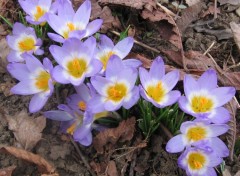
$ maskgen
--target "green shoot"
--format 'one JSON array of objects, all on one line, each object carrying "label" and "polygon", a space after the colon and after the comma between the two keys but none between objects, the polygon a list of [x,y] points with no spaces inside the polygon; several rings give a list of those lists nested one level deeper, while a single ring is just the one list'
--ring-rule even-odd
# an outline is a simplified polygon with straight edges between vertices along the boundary
[{"label": "green shoot", "polygon": [[13,25],[8,19],[7,19],[0,15],[0,17],[5,23],[9,25],[9,27],[11,27],[12,29]]}]

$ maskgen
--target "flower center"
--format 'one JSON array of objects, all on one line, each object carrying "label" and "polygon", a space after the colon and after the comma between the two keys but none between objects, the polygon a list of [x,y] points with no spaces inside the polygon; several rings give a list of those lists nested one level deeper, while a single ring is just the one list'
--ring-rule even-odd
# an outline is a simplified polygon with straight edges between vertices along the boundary
[{"label": "flower center", "polygon": [[66,132],[71,135],[73,135],[74,132],[76,128],[77,124],[75,121],[73,124],[72,124],[68,127]]},{"label": "flower center", "polygon": [[193,142],[201,140],[205,138],[206,138],[207,132],[205,131],[207,130],[202,127],[198,126],[197,127],[193,127],[188,130],[187,133],[187,137],[189,141],[195,141]]},{"label": "flower center", "polygon": [[208,112],[213,108],[213,101],[211,99],[204,96],[194,96],[191,101],[191,106],[193,111],[197,113],[201,113]]},{"label": "flower center", "polygon": [[84,101],[80,101],[78,104],[79,109],[83,111],[87,110],[86,109],[86,103]]},{"label": "flower center", "polygon": [[126,96],[127,92],[127,89],[126,85],[125,85],[122,83],[116,83],[115,85],[108,87],[107,91],[108,99],[113,101],[117,102],[121,100],[122,100],[123,97]]},{"label": "flower center", "polygon": [[19,42],[18,43],[19,50],[22,52],[34,50],[35,48],[35,40],[31,37],[25,37],[24,39]]},{"label": "flower center", "polygon": [[188,163],[191,169],[194,170],[198,170],[204,167],[205,162],[206,164],[206,159],[204,155],[200,153],[194,152],[190,154],[188,158]]},{"label": "flower center", "polygon": [[87,69],[87,64],[85,60],[83,59],[76,58],[72,60],[73,61],[68,62],[67,66],[69,74],[76,78],[80,78]]},{"label": "flower center", "polygon": [[105,54],[100,57],[100,61],[101,61],[103,65],[103,69],[106,70],[107,64],[110,57],[115,54],[113,51],[108,51],[110,52],[104,53]]},{"label": "flower center", "polygon": [[69,134],[73,135],[74,131],[78,128],[78,126],[82,124],[83,118],[83,116],[76,113],[74,113],[75,121],[67,128],[66,132]]},{"label": "flower center", "polygon": [[163,86],[162,84],[163,83],[159,81],[157,84],[158,85],[151,85],[147,87],[146,91],[149,97],[150,96],[154,101],[158,102],[161,102],[163,99],[166,93],[166,91]]},{"label": "flower center", "polygon": [[63,32],[63,36],[66,40],[69,36],[69,33],[75,30],[77,30],[77,29],[73,23],[69,22],[68,24],[67,22],[67,29]]},{"label": "flower center", "polygon": [[49,90],[49,86],[48,83],[50,78],[50,74],[49,73],[45,71],[41,71],[37,78],[36,77],[36,81],[35,84],[37,88],[43,91],[45,91]]},{"label": "flower center", "polygon": [[36,6],[36,13],[34,15],[34,19],[37,21],[47,12],[40,7],[41,6]]}]

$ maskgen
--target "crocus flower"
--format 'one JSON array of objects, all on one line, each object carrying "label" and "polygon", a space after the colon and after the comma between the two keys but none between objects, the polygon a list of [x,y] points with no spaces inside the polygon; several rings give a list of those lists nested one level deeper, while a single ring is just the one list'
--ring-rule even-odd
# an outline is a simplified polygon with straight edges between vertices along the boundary
[{"label": "crocus flower", "polygon": [[53,78],[58,82],[63,84],[67,84],[70,83],[76,86],[80,85],[83,81],[84,81],[85,77],[89,77],[92,76],[100,71],[102,67],[102,64],[97,59],[93,59],[94,52],[96,44],[96,40],[94,37],[90,37],[84,42],[79,41],[81,40],[75,39],[70,39],[65,42],[62,47],[55,45],[50,46],[49,50],[59,65],[54,68],[53,73]]},{"label": "crocus flower", "polygon": [[14,24],[13,29],[12,35],[8,35],[7,38],[8,45],[9,45],[12,50],[9,54],[7,58],[9,62],[22,62],[25,60],[20,55],[26,52],[29,53],[39,55],[43,54],[43,52],[40,48],[40,47],[42,44],[42,40],[36,37],[36,35],[34,29],[31,27],[27,27],[22,24],[17,22],[17,23]]},{"label": "crocus flower", "polygon": [[26,15],[26,20],[30,23],[36,25],[41,24],[45,24],[46,20],[47,13],[54,13],[54,11],[52,7],[51,8],[52,2],[52,0],[19,0],[20,5],[23,9],[28,15],[27,17]]},{"label": "crocus flower", "polygon": [[178,160],[178,164],[182,169],[186,170],[187,175],[190,176],[217,176],[216,172],[213,167],[215,167],[221,163],[223,162],[222,158],[217,156],[214,152],[209,152],[205,150],[202,150],[198,148],[195,148],[189,147],[182,153]]},{"label": "crocus flower", "polygon": [[74,140],[85,146],[89,146],[92,142],[92,134],[93,124],[94,120],[95,120],[102,117],[107,117],[109,113],[109,112],[104,111],[106,112],[99,113],[98,115],[92,113],[88,111],[81,113],[80,111],[76,111],[72,109],[66,105],[59,105],[58,107],[60,110],[47,111],[43,113],[45,117],[54,120],[61,121],[61,128],[62,132],[72,135]]},{"label": "crocus flower", "polygon": [[139,69],[139,73],[141,84],[140,89],[140,93],[142,97],[146,100],[150,102],[157,107],[162,108],[173,104],[179,99],[180,95],[181,95],[179,91],[172,91],[173,88],[177,83],[179,79],[179,73],[177,70],[173,71],[170,72],[165,75],[165,69],[163,60],[159,57],[157,57],[153,62],[149,71],[149,73],[146,69],[142,68]]},{"label": "crocus flower", "polygon": [[218,138],[216,137],[227,132],[229,128],[229,126],[225,124],[209,124],[208,122],[204,121],[188,121],[183,123],[182,122],[180,129],[181,134],[178,135],[174,137],[169,140],[166,146],[166,150],[170,153],[175,153],[183,151],[185,147],[196,146],[205,146],[205,148],[209,147],[209,150],[216,152],[218,156],[223,157],[224,157],[228,156],[229,152],[229,151],[225,144]]},{"label": "crocus flower", "polygon": [[34,94],[30,102],[29,109],[30,112],[33,113],[38,111],[43,108],[48,99],[52,94],[54,88],[53,83],[53,81],[51,77],[51,72],[53,68],[51,61],[47,58],[43,59],[43,64],[36,58],[32,55],[26,53],[21,56],[25,59],[26,63],[27,64],[17,63],[13,63],[8,65],[7,68],[11,75],[20,81],[20,82],[11,89],[12,94],[25,95],[30,95]]},{"label": "crocus flower", "polygon": [[212,69],[208,69],[197,81],[191,76],[187,74],[184,78],[184,88],[185,96],[182,96],[179,100],[179,105],[182,110],[187,113],[199,119],[203,119],[210,120],[214,123],[225,123],[229,121],[230,117],[228,110],[222,106],[231,100],[235,94],[236,91],[234,87],[217,87],[217,78],[216,71]]},{"label": "crocus flower", "polygon": [[99,94],[93,97],[89,102],[89,108],[93,113],[98,112],[104,109],[108,111],[114,111],[118,109],[122,106],[127,109],[131,108],[139,99],[139,89],[135,84],[137,77],[137,70],[131,67],[125,67],[121,59],[114,54],[109,60],[106,71],[106,77],[97,76],[91,77],[91,82],[93,86]]},{"label": "crocus flower", "polygon": [[58,15],[53,14],[49,13],[48,16],[48,23],[57,34],[52,33],[48,33],[48,36],[53,40],[57,42],[63,43],[66,39],[71,38],[76,38],[81,39],[90,36],[99,30],[101,26],[103,21],[101,19],[97,19],[89,23],[90,16],[91,12],[91,1],[87,0],[83,3],[75,13],[73,9],[72,5],[69,1],[63,0],[59,0],[58,3]]},{"label": "crocus flower", "polygon": [[[134,42],[132,37],[127,37],[122,40],[115,45],[114,44],[112,40],[105,35],[100,35],[100,40],[97,46],[96,52],[96,56],[95,57],[102,62],[103,66],[103,70],[101,71],[105,71],[110,57],[113,55],[117,55],[120,59],[124,59],[129,53],[131,50],[133,46]],[[142,64],[141,62],[135,59],[127,59],[123,61],[124,65],[126,65],[131,66],[136,68]]]}]

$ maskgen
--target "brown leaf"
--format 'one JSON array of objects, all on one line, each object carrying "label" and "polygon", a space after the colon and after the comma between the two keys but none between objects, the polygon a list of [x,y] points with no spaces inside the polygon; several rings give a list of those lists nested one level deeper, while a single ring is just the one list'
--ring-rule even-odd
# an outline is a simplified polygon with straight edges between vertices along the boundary
[{"label": "brown leaf", "polygon": [[15,170],[16,166],[14,165],[15,166],[11,166],[4,168],[0,169],[0,176],[12,176],[12,172]]},{"label": "brown leaf", "polygon": [[107,129],[97,134],[93,141],[93,146],[97,152],[98,153],[102,154],[104,152],[104,148],[107,146],[111,149],[113,149],[114,145],[118,142],[122,142],[129,141],[131,140],[134,134],[135,128],[135,124],[136,122],[135,117],[132,117],[128,119],[121,122],[117,128]]},{"label": "brown leaf", "polygon": [[237,44],[239,51],[240,49],[240,29],[239,31],[240,27],[240,24],[236,24],[235,22],[230,22],[230,26],[233,33],[233,35],[235,42]]},{"label": "brown leaf", "polygon": [[230,128],[228,131],[227,139],[228,143],[228,147],[230,151],[230,155],[229,156],[231,160],[232,161],[233,161],[234,149],[236,138],[236,113],[238,106],[238,104],[235,99],[232,99],[226,106],[226,107],[230,113],[231,117],[231,118],[228,124]]},{"label": "brown leaf", "polygon": [[9,49],[7,42],[5,38],[2,38],[0,41],[0,73],[5,73],[6,71],[6,67],[8,63],[7,58],[8,55],[10,51],[10,47]]},{"label": "brown leaf", "polygon": [[156,22],[157,28],[162,38],[168,42],[169,42],[174,46],[170,49],[172,50],[161,51],[165,54],[170,51],[175,51],[178,55],[178,57],[171,57],[170,55],[169,59],[179,65],[183,65],[184,62],[183,61],[184,57],[183,50],[181,35],[181,34],[173,18],[161,9],[157,8],[158,9],[153,9],[153,11],[149,11],[148,9],[144,9],[142,12],[141,16],[145,19],[149,19],[152,22]]},{"label": "brown leaf", "polygon": [[7,146],[0,145],[0,152],[1,152],[5,153],[10,154],[20,159],[22,159],[29,162],[33,163],[37,165],[40,172],[43,173],[49,174],[50,173],[55,173],[55,168],[45,160],[45,159],[38,155],[32,153],[25,150],[13,147]]},{"label": "brown leaf", "polygon": [[154,6],[155,8],[156,4],[154,0],[99,0],[99,2],[103,5],[120,5],[130,7],[136,9],[142,9],[146,6]]},{"label": "brown leaf", "polygon": [[118,176],[117,168],[116,165],[115,161],[111,160],[112,161],[109,161],[107,169],[107,176]]},{"label": "brown leaf", "polygon": [[28,116],[28,115],[25,111],[21,111],[19,114],[14,116],[15,117],[7,116],[7,118],[10,131],[11,130],[12,130],[17,141],[20,145],[20,147],[25,149],[27,150],[31,150],[37,143],[41,138],[42,136],[42,130],[45,128],[46,124],[46,119],[42,116],[35,118]]},{"label": "brown leaf", "polygon": [[200,2],[200,0],[186,0],[186,4],[189,6],[192,6]]},{"label": "brown leaf", "polygon": [[[208,15],[211,14],[212,16],[215,12],[215,8],[214,5],[210,5],[206,11],[205,11],[201,14],[201,18],[203,18]],[[220,9],[218,8],[216,8],[216,13],[219,14],[220,13]]]},{"label": "brown leaf", "polygon": [[180,17],[176,22],[179,29],[182,33],[185,31],[185,30],[192,22],[197,20],[198,18],[198,16],[201,11],[204,4],[203,2],[199,2],[195,4],[190,7],[187,8],[183,10],[182,11],[181,19]]},{"label": "brown leaf", "polygon": [[218,0],[218,2],[222,5],[227,4],[236,5],[240,4],[240,0]]}]

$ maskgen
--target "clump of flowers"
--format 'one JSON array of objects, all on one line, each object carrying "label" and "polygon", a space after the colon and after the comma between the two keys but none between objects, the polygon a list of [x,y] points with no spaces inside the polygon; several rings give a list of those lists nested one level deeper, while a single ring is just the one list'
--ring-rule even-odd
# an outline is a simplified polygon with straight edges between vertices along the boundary
[{"label": "clump of flowers", "polygon": [[[10,74],[19,81],[11,90],[12,94],[25,95],[33,95],[29,105],[29,111],[32,113],[40,111],[44,106],[49,98],[60,85],[70,84],[74,86],[76,92],[66,98],[66,104],[58,104],[58,110],[51,110],[43,113],[45,117],[61,122],[61,131],[73,137],[74,140],[85,146],[91,145],[93,136],[92,130],[99,129],[99,125],[94,122],[104,117],[112,117],[120,111],[131,111],[133,106],[140,113],[139,125],[147,140],[160,124],[165,122],[163,117],[168,117],[174,109],[178,109],[178,104],[182,111],[194,117],[195,120],[179,123],[180,133],[168,141],[165,149],[170,153],[182,152],[178,160],[179,167],[183,168],[188,175],[216,175],[214,168],[222,162],[224,157],[229,156],[229,150],[219,136],[227,132],[230,127],[226,124],[230,118],[229,112],[223,105],[230,101],[235,94],[235,87],[217,87],[217,72],[209,68],[197,81],[190,75],[185,75],[183,82],[185,95],[181,96],[181,91],[173,90],[179,80],[179,71],[177,70],[166,73],[163,59],[159,56],[154,60],[149,70],[141,67],[142,63],[134,58],[126,58],[135,43],[132,37],[126,37],[114,45],[113,41],[105,35],[100,34],[98,40],[92,35],[99,31],[103,21],[99,19],[89,22],[91,11],[91,1],[85,0],[75,13],[70,0],[56,0],[53,4],[52,0],[18,0],[21,6],[27,15],[26,19],[34,28],[26,26],[18,22],[14,24],[12,35],[7,35],[7,42],[12,50],[8,56],[9,64],[7,68]],[[48,42],[49,38],[58,43],[53,44],[48,48],[52,56],[41,61],[37,56],[45,53],[40,49],[43,40],[37,38],[36,33],[42,37]],[[56,33],[49,33],[48,24]],[[39,33],[38,29],[45,32]],[[48,37],[43,35],[47,33]]]}]

